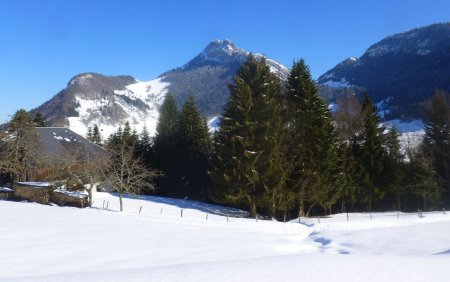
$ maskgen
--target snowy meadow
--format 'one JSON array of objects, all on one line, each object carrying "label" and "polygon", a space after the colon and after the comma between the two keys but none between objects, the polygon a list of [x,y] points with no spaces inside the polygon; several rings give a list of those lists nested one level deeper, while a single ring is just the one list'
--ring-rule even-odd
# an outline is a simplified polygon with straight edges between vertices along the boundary
[{"label": "snowy meadow", "polygon": [[148,196],[124,198],[124,212],[119,212],[118,198],[112,194],[95,192],[93,207],[84,209],[41,205],[33,203],[1,201],[0,263],[0,281],[275,281],[446,281],[450,281],[450,236],[450,213],[438,212],[423,213],[421,218],[415,213],[357,213],[338,214],[325,218],[312,218],[293,221],[286,223],[245,218],[247,212],[192,201]]}]

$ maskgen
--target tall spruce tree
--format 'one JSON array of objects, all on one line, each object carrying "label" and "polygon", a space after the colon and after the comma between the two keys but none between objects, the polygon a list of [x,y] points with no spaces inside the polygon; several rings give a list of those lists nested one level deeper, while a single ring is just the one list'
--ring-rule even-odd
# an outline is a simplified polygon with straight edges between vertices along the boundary
[{"label": "tall spruce tree", "polygon": [[385,142],[386,154],[384,163],[383,174],[383,185],[385,186],[385,190],[392,196],[395,210],[402,210],[402,200],[406,193],[405,187],[401,185],[404,171],[404,156],[401,151],[401,147],[399,139],[399,132],[395,128],[391,128],[387,134]]},{"label": "tall spruce tree", "polygon": [[421,209],[426,210],[430,208],[441,208],[443,190],[438,181],[438,176],[433,166],[432,161],[425,151],[422,144],[421,146],[412,151],[409,155],[410,160],[406,167],[405,188],[407,191],[411,191],[420,201],[420,203],[414,203],[414,208],[420,207]]},{"label": "tall spruce tree", "polygon": [[91,141],[98,145],[101,145],[102,141],[101,139],[100,130],[97,124],[95,124],[92,130],[92,139]]},{"label": "tall spruce tree", "polygon": [[163,174],[155,181],[160,188],[160,194],[168,196],[177,196],[179,181],[178,164],[179,166],[178,127],[177,129],[178,112],[176,102],[174,98],[171,94],[168,94],[165,99],[160,109],[160,115],[158,120],[154,142],[154,147],[155,165]]},{"label": "tall spruce tree", "polygon": [[285,97],[285,115],[287,151],[286,157],[289,161],[291,169],[288,186],[291,190],[295,191],[297,197],[299,216],[304,216],[307,204],[310,210],[314,205],[329,206],[337,200],[330,191],[333,187],[336,165],[336,139],[329,111],[325,103],[319,96],[308,67],[303,60],[295,61],[288,79],[287,91]]},{"label": "tall spruce tree", "polygon": [[339,173],[336,182],[337,191],[341,205],[341,212],[345,212],[349,210],[349,203],[353,208],[357,201],[357,179],[355,178],[357,166],[357,164],[354,153],[354,149],[357,143],[355,138],[361,131],[362,125],[361,104],[355,94],[352,94],[337,100],[337,111],[335,111],[333,117],[338,139],[338,167]]},{"label": "tall spruce tree", "polygon": [[372,211],[373,203],[384,197],[386,191],[383,186],[383,175],[384,151],[383,147],[384,141],[384,128],[380,124],[380,119],[368,95],[366,95],[362,105],[362,130],[355,138],[355,147],[357,162],[357,173],[359,192],[362,202],[366,203],[368,211]]},{"label": "tall spruce tree", "polygon": [[239,70],[230,87],[231,96],[222,116],[215,138],[214,151],[210,172],[214,185],[212,196],[215,201],[230,203],[248,208],[252,217],[257,215],[257,207],[260,203],[264,194],[272,187],[273,183],[277,183],[281,173],[276,172],[279,167],[272,165],[277,162],[275,158],[281,158],[276,145],[278,133],[281,129],[280,120],[273,117],[280,115],[280,105],[277,99],[280,89],[279,80],[271,72],[264,59],[258,60],[253,55],[249,55],[247,60]]},{"label": "tall spruce tree", "polygon": [[430,98],[425,104],[425,113],[424,117],[425,123],[425,133],[423,147],[426,153],[430,158],[435,171],[436,171],[439,183],[445,194],[446,205],[450,207],[450,95],[442,91],[436,91],[435,95]]},{"label": "tall spruce tree", "polygon": [[180,188],[181,196],[205,200],[207,196],[208,174],[207,175],[208,153],[208,132],[200,113],[197,109],[193,95],[189,95],[178,117],[177,127],[178,131],[178,144],[180,153],[179,158]]},{"label": "tall spruce tree", "polygon": [[137,150],[139,155],[142,157],[142,161],[147,165],[151,165],[152,163],[153,150],[152,145],[153,147],[153,141],[147,128],[147,126],[144,126],[142,131],[139,135],[139,142]]}]

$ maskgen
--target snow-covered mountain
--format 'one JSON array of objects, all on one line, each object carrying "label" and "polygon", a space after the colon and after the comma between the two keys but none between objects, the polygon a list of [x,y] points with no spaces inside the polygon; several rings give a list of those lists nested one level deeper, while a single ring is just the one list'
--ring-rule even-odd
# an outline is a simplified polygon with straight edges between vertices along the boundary
[{"label": "snow-covered mountain", "polygon": [[375,102],[390,98],[390,110],[388,118],[408,117],[419,118],[419,104],[425,99],[432,95],[436,89],[450,90],[450,23],[442,23],[414,29],[401,33],[389,36],[369,47],[363,55],[359,58],[350,57],[319,77],[318,82],[321,88],[322,93],[326,93],[330,96],[337,96],[344,91],[349,91],[353,90],[358,93],[367,92]]},{"label": "snow-covered mountain", "polygon": [[[229,40],[214,40],[198,55],[181,67],[169,71],[162,74],[156,79],[148,81],[140,81],[130,76],[107,76],[95,73],[85,73],[77,75],[68,82],[67,87],[45,103],[32,111],[42,113],[49,126],[67,126],[80,135],[86,135],[89,126],[99,125],[102,137],[106,138],[127,120],[134,129],[141,131],[145,125],[151,134],[155,133],[157,120],[159,115],[159,108],[167,93],[172,93],[180,106],[189,94],[194,95],[200,110],[206,117],[213,117],[220,114],[229,97],[228,86],[237,70],[243,63],[249,53],[238,47]],[[269,68],[283,80],[287,78],[288,68],[266,57]],[[263,57],[263,55],[256,53],[255,57]]]}]

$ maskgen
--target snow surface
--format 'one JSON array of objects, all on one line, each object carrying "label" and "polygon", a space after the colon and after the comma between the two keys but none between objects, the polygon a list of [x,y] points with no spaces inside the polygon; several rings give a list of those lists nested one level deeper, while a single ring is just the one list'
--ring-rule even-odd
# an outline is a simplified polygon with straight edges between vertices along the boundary
[{"label": "snow surface", "polygon": [[54,192],[56,192],[70,196],[82,199],[83,198],[87,198],[88,196],[87,194],[83,192],[69,191],[68,191],[64,189],[55,189]]},{"label": "snow surface", "polygon": [[24,186],[28,186],[36,188],[42,188],[49,187],[53,185],[53,183],[47,182],[17,182],[17,184],[24,185]]},{"label": "snow surface", "polygon": [[168,90],[167,89],[170,83],[162,81],[163,77],[153,80],[144,82],[140,81],[129,85],[123,90],[117,90],[114,92],[117,97],[124,96],[132,100],[139,100],[147,106],[147,109],[139,109],[126,103],[121,99],[115,99],[111,101],[105,98],[101,99],[88,99],[80,97],[75,97],[76,101],[80,106],[75,109],[79,113],[79,117],[69,117],[69,128],[75,132],[82,136],[86,136],[88,131],[88,127],[93,128],[96,123],[99,126],[102,139],[106,139],[118,129],[117,121],[111,121],[104,115],[93,118],[93,113],[101,113],[103,108],[109,107],[113,102],[127,114],[128,116],[119,122],[123,126],[127,120],[131,127],[141,132],[145,126],[152,137],[156,132],[156,126],[159,115],[159,107],[163,102]]},{"label": "snow surface", "polygon": [[400,133],[399,138],[401,146],[404,152],[407,147],[413,148],[417,147],[423,139],[425,133],[424,129],[424,125],[422,120],[414,119],[409,121],[405,121],[398,119],[393,119],[395,120],[390,120],[382,123],[388,128],[394,128]]},{"label": "snow surface", "polygon": [[0,192],[13,192],[14,190],[10,188],[6,187],[0,187]]},{"label": "snow surface", "polygon": [[349,222],[345,213],[318,220],[314,218],[297,220],[286,223],[241,218],[247,214],[238,210],[191,201],[148,196],[124,199],[124,213],[118,212],[118,199],[115,195],[104,193],[94,193],[94,207],[84,209],[40,205],[33,203],[0,201],[0,219],[1,223],[0,242],[0,281],[347,281],[450,281],[450,235],[450,215],[439,212],[424,213],[424,217],[420,218],[415,214],[397,213],[349,214]]},{"label": "snow surface", "polygon": [[[349,83],[346,79],[347,78],[342,78],[338,81],[329,80],[320,84],[325,85],[334,88],[348,88],[353,86],[353,85]],[[332,74],[327,75],[332,77],[333,74]]]},{"label": "snow surface", "polygon": [[213,133],[214,132],[217,130],[218,130],[220,121],[220,116],[214,116],[208,120],[208,124],[209,132]]}]

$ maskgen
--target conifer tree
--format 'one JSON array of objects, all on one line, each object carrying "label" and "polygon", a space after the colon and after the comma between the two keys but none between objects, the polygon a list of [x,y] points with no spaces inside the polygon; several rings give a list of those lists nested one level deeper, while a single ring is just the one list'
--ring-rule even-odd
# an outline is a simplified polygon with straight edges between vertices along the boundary
[{"label": "conifer tree", "polygon": [[[433,167],[431,160],[426,154],[422,144],[421,146],[415,149],[409,156],[410,161],[407,165],[406,176],[405,178],[406,182],[405,184],[407,191],[411,191],[414,195],[420,199],[421,203],[420,208],[427,211],[430,208],[440,208],[443,190],[438,183],[437,174]],[[417,209],[417,206],[413,207]]]},{"label": "conifer tree", "polygon": [[33,120],[35,127],[46,127],[46,124],[43,117],[41,112],[37,112],[35,115]]},{"label": "conifer tree", "polygon": [[189,197],[197,199],[206,199],[206,188],[208,175],[207,174],[208,155],[207,154],[208,140],[207,131],[205,134],[206,127],[202,118],[196,106],[193,95],[189,95],[178,117],[177,127],[178,131],[179,161],[179,165],[181,195],[185,197]]},{"label": "conifer tree", "polygon": [[41,158],[39,155],[39,149],[40,145],[38,141],[38,137],[34,128],[35,124],[26,111],[20,108],[14,115],[8,125],[8,137],[0,141],[4,142],[4,149],[1,153],[0,158],[0,171],[10,176],[13,182],[20,181],[29,181],[33,168],[36,167]]},{"label": "conifer tree", "polygon": [[427,156],[429,156],[432,164],[437,174],[438,180],[441,187],[446,192],[446,204],[450,206],[450,99],[449,94],[442,91],[436,91],[435,95],[430,98],[425,104],[425,113],[424,117],[425,123],[425,134],[423,147]]},{"label": "conifer tree", "polygon": [[352,94],[337,100],[337,110],[333,116],[339,144],[337,149],[338,155],[338,160],[337,164],[339,173],[336,182],[337,189],[336,194],[339,195],[339,199],[341,204],[341,212],[345,212],[349,210],[348,203],[353,207],[357,202],[357,180],[356,176],[357,164],[357,160],[355,154],[358,143],[357,138],[362,130],[362,118],[361,109],[362,107],[356,95]]},{"label": "conifer tree", "polygon": [[148,130],[146,126],[144,126],[142,131],[139,135],[138,154],[143,157],[142,158],[143,162],[147,165],[153,164],[152,163],[152,153],[153,153],[152,149],[153,141]]},{"label": "conifer tree", "polygon": [[95,124],[93,129],[92,130],[92,139],[91,141],[98,145],[101,145],[101,139],[100,130],[97,124]]},{"label": "conifer tree", "polygon": [[92,127],[88,126],[87,129],[88,129],[86,137],[88,140],[92,141],[93,138]]},{"label": "conifer tree", "polygon": [[179,177],[178,168],[179,162],[178,131],[177,125],[178,113],[176,102],[174,98],[170,93],[165,98],[165,99],[160,109],[160,115],[158,120],[154,142],[155,166],[163,173],[156,181],[160,188],[160,193],[169,196],[177,196],[179,181]]},{"label": "conifer tree", "polygon": [[281,173],[276,172],[277,167],[272,165],[280,155],[276,150],[277,133],[281,127],[280,123],[272,117],[280,115],[280,106],[276,98],[280,90],[280,85],[278,80],[270,71],[264,59],[257,60],[253,55],[249,55],[247,60],[238,71],[230,88],[231,95],[220,121],[218,130],[215,137],[214,152],[210,172],[214,185],[212,196],[215,201],[229,203],[249,208],[251,217],[257,216],[257,207],[268,188],[272,187],[272,183],[277,183]]},{"label": "conifer tree", "polygon": [[362,105],[362,130],[355,140],[357,164],[357,173],[360,196],[363,202],[367,204],[368,212],[372,211],[372,206],[375,201],[384,198],[385,190],[382,186],[383,182],[383,178],[382,174],[383,170],[384,154],[383,143],[384,145],[384,127],[380,126],[380,120],[374,107],[368,95],[366,95]]},{"label": "conifer tree", "polygon": [[305,209],[308,201],[310,210],[314,205],[329,206],[337,200],[330,191],[333,187],[337,159],[335,152],[336,141],[330,113],[324,102],[319,96],[308,67],[302,59],[294,63],[289,77],[285,99],[285,108],[286,140],[288,149],[286,157],[289,161],[291,168],[288,186],[296,192],[300,217],[305,215]]},{"label": "conifer tree", "polygon": [[387,134],[386,139],[385,146],[387,150],[386,153],[386,158],[384,162],[383,176],[385,189],[388,192],[394,197],[394,206],[396,210],[402,210],[402,200],[406,193],[406,191],[401,184],[403,176],[404,169],[403,165],[404,156],[401,152],[401,148],[399,140],[399,133],[395,128],[391,128]]}]

